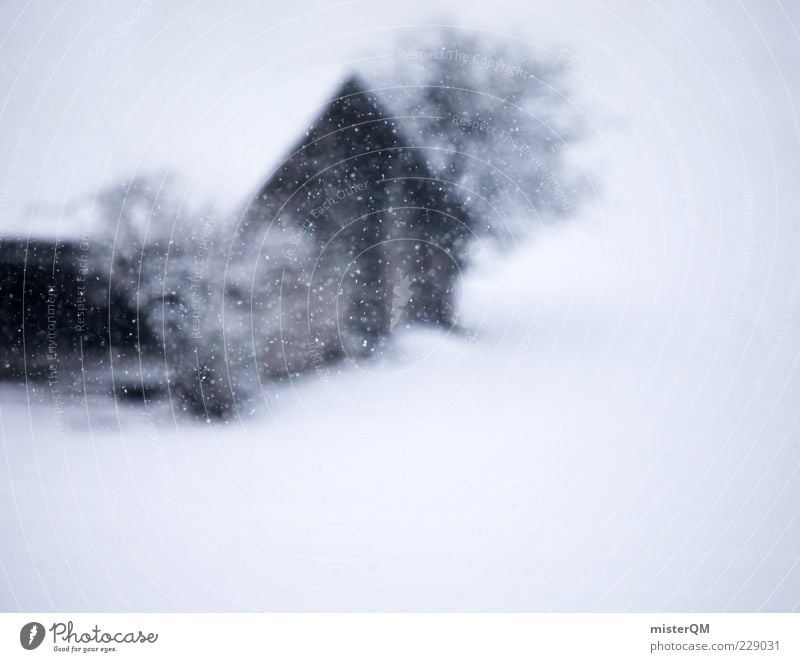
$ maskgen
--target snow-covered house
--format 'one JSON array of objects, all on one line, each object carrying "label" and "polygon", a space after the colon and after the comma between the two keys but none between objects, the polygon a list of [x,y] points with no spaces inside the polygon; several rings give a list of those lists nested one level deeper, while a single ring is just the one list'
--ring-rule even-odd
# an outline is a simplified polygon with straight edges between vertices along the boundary
[{"label": "snow-covered house", "polygon": [[[198,339],[190,353],[183,351],[185,343],[172,344],[164,337],[170,368],[170,391],[181,395],[187,406],[207,415],[231,413],[235,403],[258,391],[263,379],[294,376],[343,358],[356,361],[381,354],[391,333],[412,324],[430,324],[450,328],[455,322],[455,296],[469,238],[477,221],[474,209],[456,179],[431,172],[436,150],[417,125],[431,118],[398,110],[405,103],[410,105],[418,90],[370,87],[354,76],[342,83],[301,138],[265,180],[242,213],[230,241],[224,241],[219,278],[223,287],[207,289],[202,320],[194,325]],[[189,319],[172,323],[172,327],[190,327]]]},{"label": "snow-covered house", "polygon": [[399,115],[391,109],[398,90],[371,89],[355,76],[343,84],[297,144],[260,189],[244,215],[238,233],[238,254],[249,256],[233,267],[235,296],[253,305],[249,325],[263,335],[261,365],[268,374],[307,369],[310,355],[332,357],[344,353],[351,357],[371,355],[378,351],[391,331],[408,324],[423,323],[450,326],[454,321],[454,297],[473,218],[464,194],[453,183],[434,176],[429,166],[432,150],[417,138],[414,115]]},{"label": "snow-covered house", "polygon": [[[112,350],[111,358],[139,353],[154,360],[123,371],[125,383],[147,392],[167,391],[187,410],[223,415],[236,413],[236,403],[257,394],[264,380],[297,375],[341,358],[359,360],[381,354],[391,333],[414,323],[451,327],[456,322],[455,297],[469,242],[482,234],[508,235],[509,211],[521,204],[536,213],[558,211],[560,184],[556,177],[559,152],[541,115],[521,110],[522,87],[538,99],[538,87],[506,80],[503,96],[473,91],[457,78],[462,69],[455,68],[448,85],[439,80],[380,84],[379,77],[349,77],[337,90],[281,162],[270,172],[230,229],[205,232],[205,223],[176,211],[162,199],[166,187],[128,186],[113,191],[99,206],[116,226],[116,251],[106,256],[98,245],[94,259],[106,267],[93,272],[90,336],[85,336],[83,351]],[[62,269],[66,284],[56,287],[67,307],[62,328],[72,329],[77,275],[82,265]],[[6,282],[17,283],[22,258],[7,251]],[[168,237],[146,239],[128,231],[143,226],[170,230]],[[32,320],[32,333],[46,336],[47,319]],[[64,253],[70,264],[83,258],[74,246]],[[535,153],[518,149],[522,136]],[[29,300],[47,301],[45,290]],[[120,391],[120,378],[115,372],[113,388]],[[112,283],[102,278],[112,272]]]}]

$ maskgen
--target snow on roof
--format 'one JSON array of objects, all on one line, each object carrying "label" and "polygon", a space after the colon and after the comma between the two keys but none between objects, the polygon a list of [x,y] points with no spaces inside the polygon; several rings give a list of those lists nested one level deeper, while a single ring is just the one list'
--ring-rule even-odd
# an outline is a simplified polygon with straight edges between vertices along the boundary
[{"label": "snow on roof", "polygon": [[10,222],[0,229],[0,236],[8,240],[30,239],[35,240],[57,240],[65,242],[79,242],[92,235],[98,223],[98,209],[91,204],[91,196],[85,196],[76,200],[70,201],[61,206],[47,206],[41,209],[33,209],[23,216],[20,222],[12,226]]}]

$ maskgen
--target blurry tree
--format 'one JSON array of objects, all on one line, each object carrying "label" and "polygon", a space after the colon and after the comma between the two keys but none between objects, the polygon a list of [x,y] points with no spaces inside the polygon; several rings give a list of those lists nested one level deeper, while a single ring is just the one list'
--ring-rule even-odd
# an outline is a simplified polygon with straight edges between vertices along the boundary
[{"label": "blurry tree", "polygon": [[568,215],[583,187],[579,178],[570,172],[565,159],[569,146],[582,135],[581,123],[566,94],[566,71],[558,59],[535,51],[525,42],[488,33],[452,28],[415,29],[398,37],[391,57],[374,60],[363,66],[363,76],[408,124],[414,145],[424,148],[427,162],[434,176],[459,184],[466,195],[482,196],[492,208],[482,208],[482,227],[472,228],[477,232],[489,232],[501,238],[525,231],[536,218],[548,220]]},{"label": "blurry tree", "polygon": [[[225,265],[218,239],[222,228],[213,215],[185,207],[178,193],[180,188],[173,177],[158,173],[141,175],[127,182],[100,190],[96,199],[105,222],[97,251],[106,257],[106,268],[115,291],[123,296],[138,313],[141,336],[150,340],[140,344],[139,351],[145,356],[161,356],[161,373],[152,375],[152,367],[137,377],[144,382],[156,380],[167,386],[174,406],[181,410],[207,417],[223,416],[234,408],[234,394],[229,383],[223,343],[222,312],[226,302],[221,278]],[[244,343],[244,338],[235,338],[234,344]]]}]

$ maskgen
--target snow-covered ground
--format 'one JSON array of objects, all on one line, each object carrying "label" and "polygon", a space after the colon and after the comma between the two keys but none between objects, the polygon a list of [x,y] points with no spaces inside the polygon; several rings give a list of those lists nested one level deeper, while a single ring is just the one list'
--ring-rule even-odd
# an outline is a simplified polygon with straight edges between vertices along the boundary
[{"label": "snow-covered ground", "polygon": [[173,420],[167,406],[148,412],[108,400],[67,405],[60,425],[48,400],[29,407],[20,391],[4,391],[2,410],[2,559],[8,589],[1,592],[3,609],[116,610],[215,609],[414,609],[705,610],[790,609],[797,606],[800,572],[797,564],[798,520],[797,374],[793,370],[798,344],[790,335],[771,369],[755,394],[768,361],[770,339],[738,324],[726,343],[719,340],[719,325],[709,316],[676,317],[673,310],[624,295],[625,271],[610,252],[613,242],[579,227],[565,227],[469,278],[464,291],[464,320],[474,337],[414,331],[400,337],[391,358],[268,392],[268,407],[242,422],[216,427]]},{"label": "snow-covered ground", "polygon": [[[800,275],[798,83],[798,16],[775,2],[734,7],[696,1],[668,14],[654,6],[545,3],[536,10],[489,2],[482,25],[515,24],[565,43],[580,107],[592,125],[590,139],[576,159],[598,190],[570,224],[539,228],[510,254],[476,246],[475,268],[463,276],[460,334],[407,330],[382,360],[268,389],[253,415],[218,427],[174,417],[167,402],[147,410],[100,396],[53,401],[53,393],[4,385],[0,393],[0,610],[439,610],[791,610],[800,608],[800,373]],[[303,39],[326,54],[325,68],[341,71],[336,50],[349,34],[411,20],[392,4],[380,17],[345,6],[334,37],[325,11],[305,17]],[[221,107],[258,108],[235,96],[193,125],[178,111],[165,118],[190,126],[174,154],[188,164],[200,160],[185,145],[248,155],[244,169],[264,168],[238,143],[201,140],[203,121],[234,133],[239,118],[215,117]],[[24,170],[42,136],[29,131],[21,148],[14,192],[37,177]],[[151,89],[136,90],[144,104],[118,126],[120,136],[137,135],[128,119],[147,120]],[[196,85],[211,95],[234,53]],[[108,44],[102,63],[133,46],[124,37]],[[300,108],[290,89],[282,91],[282,108]],[[96,148],[76,152],[73,174]],[[459,22],[479,24],[466,6]],[[58,152],[66,138],[47,136]],[[315,58],[301,51],[303,72]],[[250,41],[234,40],[249,57]],[[92,142],[98,126],[85,126]]]}]

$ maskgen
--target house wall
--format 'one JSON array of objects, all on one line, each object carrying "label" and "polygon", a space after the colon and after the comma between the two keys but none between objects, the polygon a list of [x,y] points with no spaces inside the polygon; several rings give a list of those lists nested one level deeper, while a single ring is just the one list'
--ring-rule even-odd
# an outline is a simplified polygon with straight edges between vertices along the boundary
[{"label": "house wall", "polygon": [[467,231],[465,212],[453,190],[430,179],[423,152],[405,138],[402,121],[386,116],[378,97],[353,80],[346,83],[287,160],[276,171],[252,202],[241,232],[241,249],[252,253],[243,263],[256,265],[245,291],[257,310],[251,325],[269,337],[259,362],[268,374],[308,370],[310,357],[346,355],[356,359],[379,352],[396,324],[409,322],[451,324],[453,320],[453,297]]},{"label": "house wall", "polygon": [[74,370],[80,365],[81,352],[95,364],[97,356],[108,352],[110,347],[130,348],[136,344],[135,314],[109,286],[107,280],[92,268],[92,256],[77,243],[18,240],[4,239],[0,246],[0,341],[4,355],[0,364],[0,378],[15,380],[30,379],[45,379],[56,369]]}]

